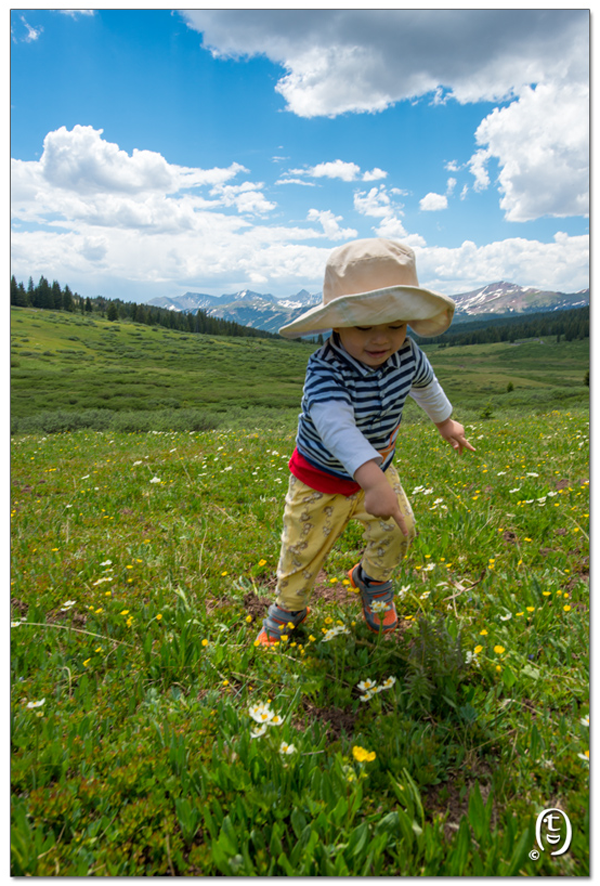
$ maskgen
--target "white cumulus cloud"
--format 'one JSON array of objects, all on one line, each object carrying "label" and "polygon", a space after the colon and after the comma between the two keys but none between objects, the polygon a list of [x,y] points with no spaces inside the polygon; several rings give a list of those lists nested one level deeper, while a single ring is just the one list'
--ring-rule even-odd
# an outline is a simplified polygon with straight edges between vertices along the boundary
[{"label": "white cumulus cloud", "polygon": [[447,196],[431,192],[421,199],[419,204],[421,211],[437,211],[446,209],[448,205]]},{"label": "white cumulus cloud", "polygon": [[342,220],[342,216],[335,216],[331,210],[319,211],[315,209],[310,209],[307,216],[307,220],[312,221],[317,221],[322,225],[325,236],[329,239],[336,240],[356,238],[358,232],[354,229],[347,228],[341,229],[338,222]]},{"label": "white cumulus cloud", "polygon": [[486,165],[490,158],[496,158],[500,164],[499,189],[502,195],[500,205],[509,221],[526,221],[546,215],[554,216],[587,215],[589,211],[589,178],[588,139],[589,135],[588,90],[583,84],[568,84],[559,89],[554,84],[542,84],[526,89],[517,101],[502,109],[496,109],[483,120],[476,132],[477,143],[484,146],[473,155],[470,166],[475,178],[475,188],[480,189],[490,185]]},{"label": "white cumulus cloud", "polygon": [[[469,158],[451,160],[447,167],[450,172],[467,165],[475,177],[474,191],[483,190],[492,184],[488,169],[490,158],[497,160],[499,172],[493,183],[499,190],[501,206],[508,221],[524,221],[546,215],[559,217],[587,213],[587,181],[589,66],[589,12],[585,9],[480,9],[415,9],[189,10],[182,13],[189,27],[201,32],[204,47],[216,57],[235,58],[265,55],[286,71],[276,85],[289,111],[301,117],[332,117],[346,113],[380,112],[397,102],[427,100],[433,104],[489,102],[512,103],[487,115],[477,131],[478,150]],[[345,180],[355,180],[359,171],[345,168]]]},{"label": "white cumulus cloud", "polygon": [[457,248],[441,247],[415,246],[419,279],[422,284],[451,295],[503,280],[513,281],[525,286],[568,292],[575,292],[588,286],[589,237],[585,235],[573,236],[558,232],[551,243],[517,237],[482,245],[466,240]]}]

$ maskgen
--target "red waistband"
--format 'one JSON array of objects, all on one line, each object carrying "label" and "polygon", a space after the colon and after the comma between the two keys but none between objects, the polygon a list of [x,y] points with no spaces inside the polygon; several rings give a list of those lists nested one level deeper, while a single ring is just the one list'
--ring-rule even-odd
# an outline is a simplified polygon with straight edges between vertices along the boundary
[{"label": "red waistband", "polygon": [[354,481],[338,478],[322,471],[312,465],[295,449],[289,462],[289,467],[292,474],[304,483],[316,491],[328,494],[340,494],[349,496],[357,492],[361,489],[360,485]]}]

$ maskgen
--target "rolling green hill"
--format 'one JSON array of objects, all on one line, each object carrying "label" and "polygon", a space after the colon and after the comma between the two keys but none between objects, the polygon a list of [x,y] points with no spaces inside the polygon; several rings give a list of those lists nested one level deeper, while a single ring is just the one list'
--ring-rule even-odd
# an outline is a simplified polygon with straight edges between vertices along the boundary
[{"label": "rolling green hill", "polygon": [[[306,342],[204,335],[60,312],[11,307],[11,416],[13,433],[62,430],[78,427],[114,428],[123,430],[196,429],[249,423],[294,426],[299,407],[306,363],[317,345]],[[583,380],[589,365],[589,340],[566,342],[496,343],[445,348],[435,344],[423,346],[457,410],[479,414],[487,403],[495,410],[514,409],[526,411],[587,404],[588,389]],[[411,402],[407,410],[407,421],[417,416],[418,410]]]}]

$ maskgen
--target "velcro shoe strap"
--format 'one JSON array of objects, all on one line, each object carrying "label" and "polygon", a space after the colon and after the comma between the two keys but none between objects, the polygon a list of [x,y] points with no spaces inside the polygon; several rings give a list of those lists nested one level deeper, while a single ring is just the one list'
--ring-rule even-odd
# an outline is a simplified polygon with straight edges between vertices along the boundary
[{"label": "velcro shoe strap", "polygon": [[267,616],[263,621],[263,627],[270,634],[279,636],[285,632],[285,628],[289,622],[296,627],[306,618],[307,609],[294,613],[281,608],[273,602],[268,609]]}]

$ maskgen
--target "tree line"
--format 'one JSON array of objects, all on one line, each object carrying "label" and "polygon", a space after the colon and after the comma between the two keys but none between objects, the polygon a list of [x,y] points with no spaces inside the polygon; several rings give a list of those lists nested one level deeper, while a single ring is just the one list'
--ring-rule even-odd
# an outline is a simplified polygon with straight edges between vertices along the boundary
[{"label": "tree line", "polygon": [[12,275],[11,279],[10,298],[10,305],[89,315],[97,314],[113,322],[125,320],[150,326],[161,326],[179,331],[212,335],[264,338],[278,338],[277,334],[244,326],[235,322],[209,316],[203,311],[199,310],[196,314],[179,312],[163,308],[97,296],[93,298],[82,296],[70,289],[66,284],[63,288],[57,280],[51,283],[42,275],[36,286],[30,276],[27,288]]},{"label": "tree line", "polygon": [[437,343],[441,346],[453,346],[502,342],[513,343],[523,339],[555,337],[556,341],[568,341],[589,338],[589,305],[584,307],[510,317],[494,318],[486,317],[479,320],[469,321],[457,324],[441,335],[424,339],[415,336],[416,340],[429,344]]},{"label": "tree line", "polygon": [[[160,326],[186,332],[216,335],[267,338],[278,338],[278,334],[244,326],[235,322],[213,317],[200,310],[196,314],[173,311],[168,309],[98,296],[85,298],[57,281],[50,283],[43,275],[36,286],[30,276],[27,288],[12,275],[10,293],[11,305],[48,310],[97,314],[113,322],[125,320],[151,326]],[[456,324],[441,336],[423,339],[411,332],[416,340],[429,344],[438,343],[441,347],[499,342],[515,342],[521,339],[551,337],[567,341],[589,338],[589,305],[578,308],[500,318],[485,317]],[[324,337],[320,335],[316,342],[321,345]]]}]

